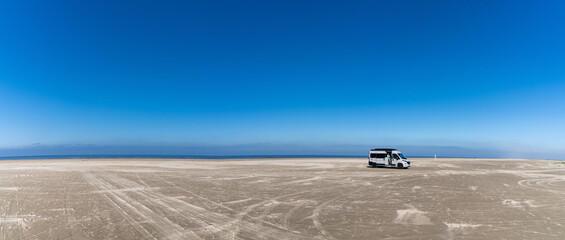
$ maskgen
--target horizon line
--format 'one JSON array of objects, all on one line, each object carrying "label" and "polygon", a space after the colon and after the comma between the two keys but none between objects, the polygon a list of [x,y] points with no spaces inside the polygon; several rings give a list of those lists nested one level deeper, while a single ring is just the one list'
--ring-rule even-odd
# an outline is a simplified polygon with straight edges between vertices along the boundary
[{"label": "horizon line", "polygon": [[[105,159],[110,158],[133,159],[203,159],[212,160],[217,159],[221,160],[238,159],[251,159],[270,158],[274,159],[285,158],[365,158],[368,156],[362,155],[324,154],[326,155],[312,154],[260,154],[238,155],[185,155],[163,154],[78,154],[74,155],[30,155],[8,156],[0,157],[0,160],[37,160],[60,159]],[[515,158],[493,157],[479,157],[457,156],[440,156],[436,158],[453,158],[476,159],[514,159],[537,160],[546,160],[565,161],[565,160],[544,158],[545,159],[527,158]],[[434,156],[421,155],[419,156],[412,156],[408,155],[409,158],[434,158]]]}]

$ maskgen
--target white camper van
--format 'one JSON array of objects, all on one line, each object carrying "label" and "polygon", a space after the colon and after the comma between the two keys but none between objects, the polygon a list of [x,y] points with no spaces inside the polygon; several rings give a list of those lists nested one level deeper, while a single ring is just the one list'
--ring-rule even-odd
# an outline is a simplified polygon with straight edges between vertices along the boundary
[{"label": "white camper van", "polygon": [[410,161],[400,152],[396,149],[386,148],[376,148],[370,150],[368,165],[375,167],[382,167],[397,168],[401,169],[410,167]]}]

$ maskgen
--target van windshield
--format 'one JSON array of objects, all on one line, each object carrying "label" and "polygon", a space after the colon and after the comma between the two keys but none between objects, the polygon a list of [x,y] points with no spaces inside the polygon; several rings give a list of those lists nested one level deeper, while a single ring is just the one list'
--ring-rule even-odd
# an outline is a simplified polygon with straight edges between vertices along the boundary
[{"label": "van windshield", "polygon": [[403,159],[407,159],[402,153],[398,153],[399,156]]}]

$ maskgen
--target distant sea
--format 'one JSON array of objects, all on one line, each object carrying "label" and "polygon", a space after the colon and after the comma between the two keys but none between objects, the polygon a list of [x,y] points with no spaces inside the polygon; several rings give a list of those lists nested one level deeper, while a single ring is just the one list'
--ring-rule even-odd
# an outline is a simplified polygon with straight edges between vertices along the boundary
[{"label": "distant sea", "polygon": [[227,159],[249,159],[272,158],[366,158],[366,155],[222,155],[218,156],[204,155],[44,155],[40,156],[14,156],[0,157],[0,160],[22,160],[45,159],[90,159],[113,158],[122,158],[126,159],[130,158],[143,159]]},{"label": "distant sea", "polygon": [[[248,159],[275,158],[367,158],[367,155],[221,155],[217,156],[207,155],[121,155],[52,155],[30,156],[12,156],[0,157],[0,160],[23,160],[46,159],[100,159],[104,158],[131,159],[206,159],[221,159],[225,160],[234,159]],[[440,156],[443,158],[468,158],[472,159],[477,157]],[[432,158],[435,156],[406,156],[409,158]]]}]

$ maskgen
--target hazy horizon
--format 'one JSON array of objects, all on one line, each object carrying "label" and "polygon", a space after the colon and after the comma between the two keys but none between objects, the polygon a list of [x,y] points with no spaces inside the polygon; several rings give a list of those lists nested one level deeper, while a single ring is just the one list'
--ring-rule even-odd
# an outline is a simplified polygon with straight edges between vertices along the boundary
[{"label": "hazy horizon", "polygon": [[[112,145],[83,145],[79,144],[67,145],[54,145],[48,146],[36,144],[30,146],[15,148],[0,149],[0,158],[19,157],[64,156],[137,156],[166,156],[221,157],[256,156],[336,156],[365,157],[372,146],[356,145],[315,146],[255,144],[239,145],[228,146],[224,145],[206,146],[202,145],[184,146],[167,146],[147,145],[143,146],[125,145],[118,146]],[[504,151],[494,148],[468,148],[453,146],[416,146],[401,145],[397,146],[384,146],[397,148],[407,156],[412,157],[453,157],[476,158],[507,158],[530,159],[545,159],[564,160],[565,153],[548,149],[525,150],[511,149]]]},{"label": "hazy horizon", "polygon": [[363,155],[372,147],[395,147],[409,155],[428,155],[565,159],[565,47],[564,43],[565,3],[558,1],[479,1],[465,2],[435,1],[431,2],[411,1],[288,1],[282,2],[248,1],[135,2],[3,1],[0,7],[0,156],[48,155],[119,154],[251,155],[256,154],[288,155],[305,154]]}]

